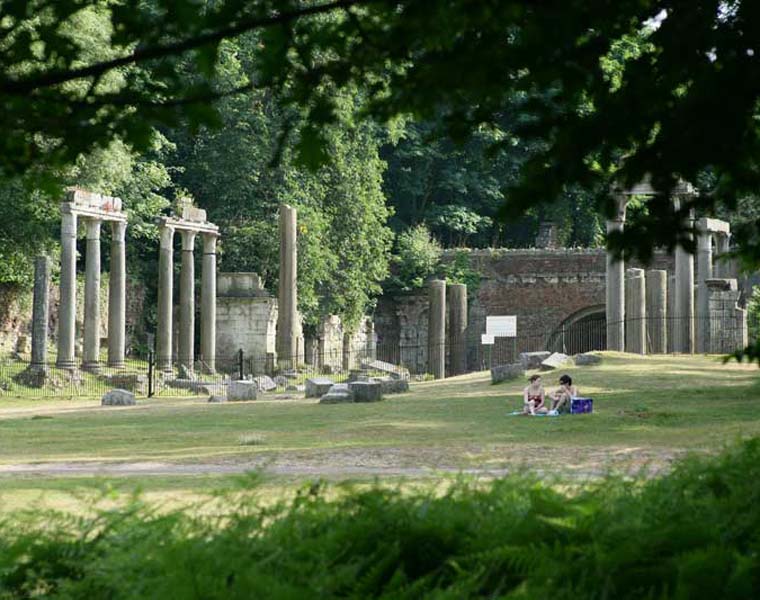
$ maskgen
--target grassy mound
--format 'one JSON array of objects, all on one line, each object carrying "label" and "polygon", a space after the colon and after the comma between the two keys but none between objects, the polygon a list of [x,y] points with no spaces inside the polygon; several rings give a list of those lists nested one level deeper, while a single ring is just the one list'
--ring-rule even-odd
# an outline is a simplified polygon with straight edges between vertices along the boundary
[{"label": "grassy mound", "polygon": [[294,501],[263,508],[239,496],[229,496],[238,506],[223,517],[198,516],[187,512],[156,513],[136,499],[127,510],[99,512],[96,516],[74,518],[55,512],[0,522],[0,598],[290,598],[329,597],[438,598],[513,597],[532,598],[751,598],[760,585],[760,440],[755,438],[714,457],[684,460],[665,478],[633,483],[613,478],[569,494],[527,477],[510,477],[485,486],[462,482],[443,495],[432,492],[402,492],[381,488],[350,492],[331,500],[319,484],[304,488]]}]

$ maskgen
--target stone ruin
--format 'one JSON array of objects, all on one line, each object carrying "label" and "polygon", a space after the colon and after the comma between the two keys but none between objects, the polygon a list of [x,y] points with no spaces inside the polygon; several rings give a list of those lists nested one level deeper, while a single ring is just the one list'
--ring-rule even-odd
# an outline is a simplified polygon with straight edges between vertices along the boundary
[{"label": "stone ruin", "polygon": [[217,226],[207,221],[205,210],[196,207],[187,199],[180,199],[175,205],[172,215],[159,220],[160,240],[158,291],[158,318],[156,340],[157,368],[164,372],[172,371],[174,353],[172,332],[173,308],[173,273],[174,233],[179,232],[182,239],[182,251],[179,298],[180,305],[177,352],[178,363],[186,374],[191,374],[195,366],[195,277],[194,252],[196,237],[200,234],[203,240],[203,253],[201,283],[201,352],[199,358],[204,372],[215,373],[216,347],[216,287],[217,283],[216,262],[216,246],[219,235]]}]

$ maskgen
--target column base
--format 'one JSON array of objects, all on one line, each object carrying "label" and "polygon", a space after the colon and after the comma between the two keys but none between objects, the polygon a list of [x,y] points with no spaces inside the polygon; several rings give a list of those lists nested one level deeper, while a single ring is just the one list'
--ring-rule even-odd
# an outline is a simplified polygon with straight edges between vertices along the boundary
[{"label": "column base", "polygon": [[91,373],[96,374],[100,372],[101,366],[99,362],[95,362],[93,363],[83,363],[81,368],[84,371]]},{"label": "column base", "polygon": [[55,366],[60,369],[65,369],[69,370],[76,369],[77,365],[75,358],[70,360],[60,360],[56,361]]},{"label": "column base", "polygon": [[111,362],[110,360],[107,364],[108,368],[122,369],[126,366],[124,361],[117,361]]}]

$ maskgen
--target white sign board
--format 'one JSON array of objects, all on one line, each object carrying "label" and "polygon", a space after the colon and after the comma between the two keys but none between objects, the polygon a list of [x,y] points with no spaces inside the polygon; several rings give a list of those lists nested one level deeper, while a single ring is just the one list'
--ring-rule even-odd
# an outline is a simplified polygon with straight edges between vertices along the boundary
[{"label": "white sign board", "polygon": [[486,333],[496,337],[516,337],[517,324],[516,321],[516,316],[487,316],[486,321]]},{"label": "white sign board", "polygon": [[493,345],[495,342],[494,336],[489,334],[481,334],[481,344],[484,345]]}]

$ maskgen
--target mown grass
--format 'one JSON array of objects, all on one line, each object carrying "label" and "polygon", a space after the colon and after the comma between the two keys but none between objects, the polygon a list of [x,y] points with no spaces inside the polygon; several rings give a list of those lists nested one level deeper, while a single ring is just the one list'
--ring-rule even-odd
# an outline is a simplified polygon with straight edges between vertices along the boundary
[{"label": "mown grass", "polygon": [[[594,415],[551,418],[508,417],[508,412],[520,408],[522,381],[492,386],[486,374],[476,374],[435,382],[413,384],[411,392],[375,404],[319,405],[312,401],[272,401],[245,403],[208,404],[202,399],[147,399],[134,408],[101,408],[96,401],[76,400],[59,403],[54,400],[0,402],[0,464],[47,461],[96,460],[167,460],[206,461],[262,453],[349,448],[398,448],[437,447],[447,451],[463,465],[484,460],[477,452],[500,447],[657,447],[687,449],[713,449],[730,440],[760,433],[760,379],[757,367],[723,363],[712,357],[640,357],[607,355],[603,366],[568,369],[584,395],[595,397]],[[241,444],[243,436],[253,436],[261,443]],[[459,454],[465,447],[476,453],[472,457]]]},{"label": "mown grass", "polygon": [[[141,401],[137,407],[100,407],[95,399],[0,399],[0,465],[81,462],[143,462],[212,464],[203,472],[181,475],[111,475],[104,480],[115,486],[141,487],[159,498],[202,496],[226,478],[213,474],[213,463],[256,465],[278,460],[336,467],[332,480],[357,478],[356,473],[339,474],[341,465],[368,458],[371,464],[430,469],[433,476],[438,467],[478,469],[526,469],[563,474],[601,474],[618,463],[636,468],[662,453],[664,462],[687,451],[713,452],[738,439],[760,435],[760,373],[756,367],[721,362],[717,357],[642,357],[606,354],[602,366],[568,369],[584,395],[595,397],[594,415],[533,418],[507,415],[520,407],[523,382],[491,385],[487,374],[474,374],[438,382],[413,383],[411,391],[375,404],[319,405],[312,400],[209,404],[202,398],[160,398]],[[53,505],[64,503],[69,490],[91,487],[83,476],[20,476],[10,473],[0,476],[0,504],[15,508],[43,495]],[[319,468],[314,475],[280,476],[273,488],[319,477]],[[547,387],[558,377],[556,373],[545,375]]]}]

